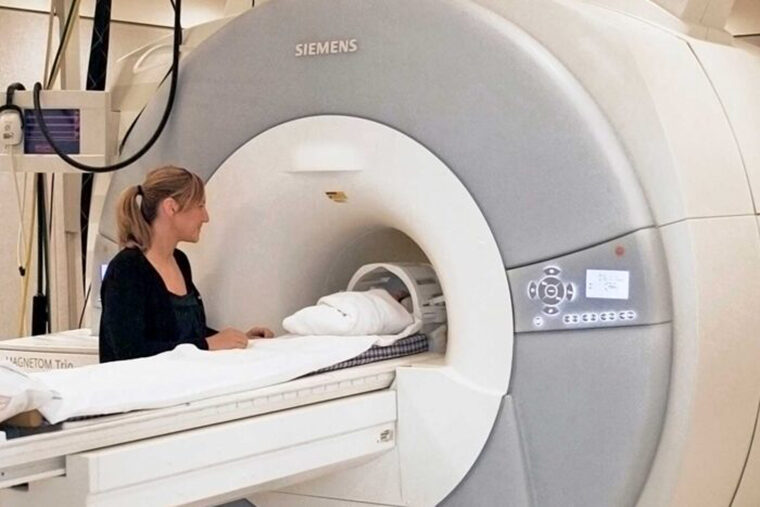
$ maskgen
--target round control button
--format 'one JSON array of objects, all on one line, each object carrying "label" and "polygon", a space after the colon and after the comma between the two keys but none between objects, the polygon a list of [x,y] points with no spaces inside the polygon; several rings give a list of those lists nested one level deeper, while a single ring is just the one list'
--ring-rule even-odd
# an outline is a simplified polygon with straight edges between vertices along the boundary
[{"label": "round control button", "polygon": [[533,318],[533,323],[535,327],[539,327],[543,326],[544,322],[544,320],[542,317],[538,316],[537,316]]},{"label": "round control button", "polygon": [[545,306],[542,310],[546,315],[550,315],[552,316],[556,315],[560,312],[559,311],[556,307],[550,306]]},{"label": "round control button", "polygon": [[546,305],[555,305],[561,302],[565,296],[565,289],[562,281],[555,277],[547,277],[542,279],[538,288],[538,296]]}]

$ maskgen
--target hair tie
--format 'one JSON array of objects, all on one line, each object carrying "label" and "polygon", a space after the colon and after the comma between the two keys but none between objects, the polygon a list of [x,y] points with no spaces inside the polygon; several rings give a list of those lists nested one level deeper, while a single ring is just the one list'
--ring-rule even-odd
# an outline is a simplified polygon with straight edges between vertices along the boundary
[{"label": "hair tie", "polygon": [[142,197],[138,205],[139,211],[141,216],[142,216],[145,221],[148,221],[145,211],[144,212],[145,198],[142,185],[137,185],[137,196],[138,196]]}]

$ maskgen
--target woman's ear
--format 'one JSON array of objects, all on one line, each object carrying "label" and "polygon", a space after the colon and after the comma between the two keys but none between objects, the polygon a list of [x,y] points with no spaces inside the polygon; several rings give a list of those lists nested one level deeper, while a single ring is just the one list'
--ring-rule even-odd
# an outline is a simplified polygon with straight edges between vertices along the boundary
[{"label": "woman's ear", "polygon": [[167,197],[161,202],[161,206],[165,215],[171,217],[175,215],[179,210],[179,206],[177,202],[171,197]]}]

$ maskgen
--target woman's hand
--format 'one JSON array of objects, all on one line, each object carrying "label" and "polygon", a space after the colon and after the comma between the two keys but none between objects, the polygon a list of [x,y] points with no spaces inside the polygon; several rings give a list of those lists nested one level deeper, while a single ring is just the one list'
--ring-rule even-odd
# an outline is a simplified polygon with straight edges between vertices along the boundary
[{"label": "woman's hand", "polygon": [[233,328],[226,328],[218,333],[208,337],[206,339],[210,351],[216,350],[235,349],[245,349],[248,344],[248,336],[241,331]]},{"label": "woman's hand", "polygon": [[260,326],[253,326],[246,334],[249,339],[260,338],[273,338],[274,336],[273,331],[266,327]]}]

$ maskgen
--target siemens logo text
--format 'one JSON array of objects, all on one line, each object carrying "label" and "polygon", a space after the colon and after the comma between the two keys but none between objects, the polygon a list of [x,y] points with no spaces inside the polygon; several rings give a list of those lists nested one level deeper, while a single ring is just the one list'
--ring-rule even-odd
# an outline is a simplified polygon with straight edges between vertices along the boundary
[{"label": "siemens logo text", "polygon": [[295,57],[312,56],[317,56],[346,53],[352,53],[358,51],[358,44],[357,39],[346,39],[342,40],[336,40],[319,42],[303,43],[296,44],[295,53]]}]

